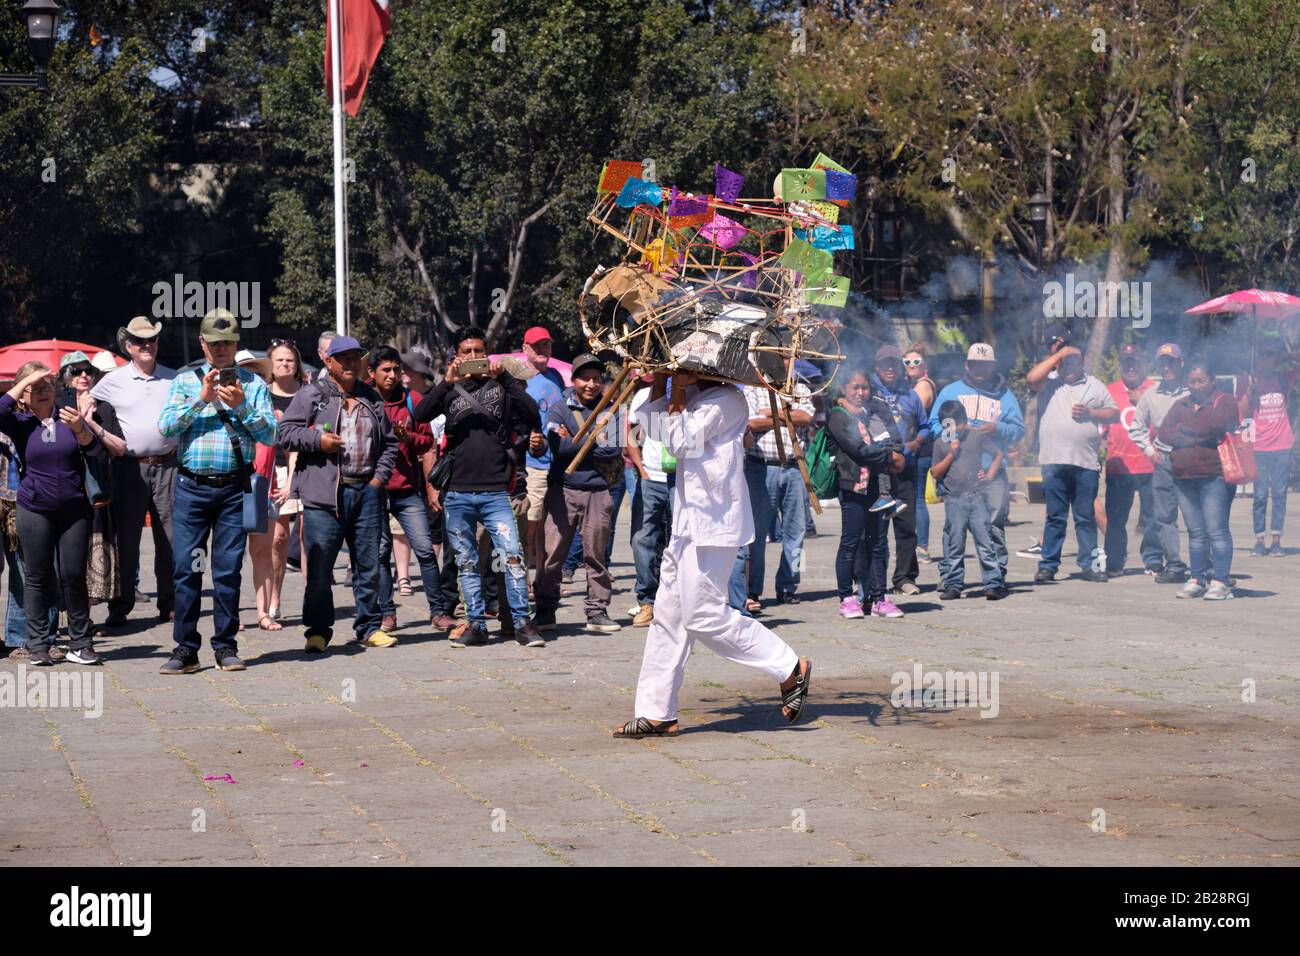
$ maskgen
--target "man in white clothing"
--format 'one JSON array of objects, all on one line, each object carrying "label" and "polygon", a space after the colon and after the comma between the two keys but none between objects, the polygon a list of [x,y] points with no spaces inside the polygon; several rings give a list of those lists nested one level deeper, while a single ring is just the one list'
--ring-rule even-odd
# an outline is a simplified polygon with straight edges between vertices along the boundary
[{"label": "man in white clothing", "polygon": [[654,618],[648,633],[636,696],[635,718],[613,732],[618,737],[672,736],[677,733],[678,696],[687,660],[697,639],[727,660],[755,667],[780,682],[784,716],[793,724],[804,710],[811,674],[811,662],[798,656],[781,638],[757,621],[743,616],[727,604],[727,586],[738,548],[753,541],[755,532],[743,467],[743,438],[749,419],[748,405],[742,393],[729,384],[704,381],[680,371],[673,374],[671,395],[667,394],[667,375],[657,373],[649,399],[633,416],[649,436],[657,437],[678,461],[671,540],[663,555]]}]

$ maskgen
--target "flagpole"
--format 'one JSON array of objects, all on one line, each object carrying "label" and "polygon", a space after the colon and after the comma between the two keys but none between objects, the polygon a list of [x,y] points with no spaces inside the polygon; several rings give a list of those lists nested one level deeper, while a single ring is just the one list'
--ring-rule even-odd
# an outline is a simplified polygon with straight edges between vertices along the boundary
[{"label": "flagpole", "polygon": [[347,331],[347,279],[345,191],[344,167],[344,127],[342,73],[342,37],[343,25],[341,0],[329,0],[330,6],[333,109],[334,213],[335,239],[336,319],[336,332],[343,336]]}]

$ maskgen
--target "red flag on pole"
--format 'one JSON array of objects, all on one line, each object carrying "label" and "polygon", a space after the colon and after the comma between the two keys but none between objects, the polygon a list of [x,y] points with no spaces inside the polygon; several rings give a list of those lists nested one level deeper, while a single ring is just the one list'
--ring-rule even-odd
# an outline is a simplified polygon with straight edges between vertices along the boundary
[{"label": "red flag on pole", "polygon": [[[370,73],[385,39],[391,29],[391,17],[387,0],[340,0],[342,12],[342,79],[344,108],[351,117],[357,115]],[[332,75],[332,37],[334,4],[330,2],[325,47],[325,88],[328,97],[333,98]]]}]

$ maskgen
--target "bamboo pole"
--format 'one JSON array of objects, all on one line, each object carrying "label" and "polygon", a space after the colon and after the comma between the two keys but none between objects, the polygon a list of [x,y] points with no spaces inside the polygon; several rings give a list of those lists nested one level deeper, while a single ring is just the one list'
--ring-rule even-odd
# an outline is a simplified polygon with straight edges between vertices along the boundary
[{"label": "bamboo pole", "polygon": [[768,388],[768,394],[773,424],[773,429],[780,462],[784,467],[787,463],[787,458],[781,433],[781,424],[782,420],[775,392]]},{"label": "bamboo pole", "polygon": [[787,428],[797,464],[804,482],[809,492],[812,508],[817,515],[822,515],[822,510],[819,500],[813,488],[810,475],[808,471],[802,449],[798,439],[793,421],[791,409],[787,408],[784,420]]},{"label": "bamboo pole", "polygon": [[[615,401],[609,404],[609,408],[604,417],[589,434],[565,472],[566,476],[572,474],[585,457],[613,416],[617,414],[622,405],[635,389],[638,383],[639,376],[634,376],[626,385]],[[590,426],[597,418],[597,412],[593,411],[580,430],[580,434]],[[629,367],[625,366],[619,376],[620,380],[626,376]],[[606,393],[606,397],[613,392],[612,388]],[[574,442],[579,441],[575,436]]]}]

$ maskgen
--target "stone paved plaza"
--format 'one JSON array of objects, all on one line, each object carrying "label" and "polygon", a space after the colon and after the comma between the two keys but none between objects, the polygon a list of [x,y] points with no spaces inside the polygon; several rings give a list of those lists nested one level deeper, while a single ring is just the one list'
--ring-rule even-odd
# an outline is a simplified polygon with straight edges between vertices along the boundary
[{"label": "stone paved plaza", "polygon": [[[102,716],[88,720],[79,709],[0,709],[0,859],[6,864],[627,864],[1148,865],[1295,864],[1300,861],[1300,666],[1297,662],[1300,549],[1281,559],[1250,558],[1249,501],[1238,500],[1233,515],[1237,600],[1187,603],[1139,572],[1103,585],[1073,580],[1032,588],[1033,561],[1011,555],[1011,599],[938,602],[935,564],[922,567],[922,596],[900,600],[905,620],[842,621],[836,613],[833,566],[839,512],[827,510],[809,547],[800,605],[769,607],[763,618],[816,665],[809,720],[791,729],[780,718],[774,683],[701,650],[691,658],[683,691],[683,733],[675,740],[621,741],[608,732],[630,715],[645,631],[584,634],[580,596],[566,599],[555,638],[542,650],[495,637],[488,647],[456,649],[429,629],[421,592],[403,602],[397,648],[359,651],[337,644],[325,658],[307,658],[297,622],[303,578],[287,579],[285,631],[243,633],[246,673],[219,673],[205,645],[201,673],[172,679],[157,674],[171,647],[170,627],[150,626],[153,604],[138,607],[138,627],[98,645],[105,654]],[[923,669],[997,676],[997,716],[984,716],[965,693],[945,694],[928,708],[920,692],[893,707],[891,674]],[[618,532],[613,617],[626,622],[633,576],[625,520]],[[1041,533],[1042,507],[1016,504],[1008,534],[1013,552]],[[246,562],[243,621],[254,624],[250,570]],[[350,613],[350,594],[338,588],[341,615]],[[769,586],[779,550],[768,545]],[[979,580],[972,555],[967,580]]]}]

